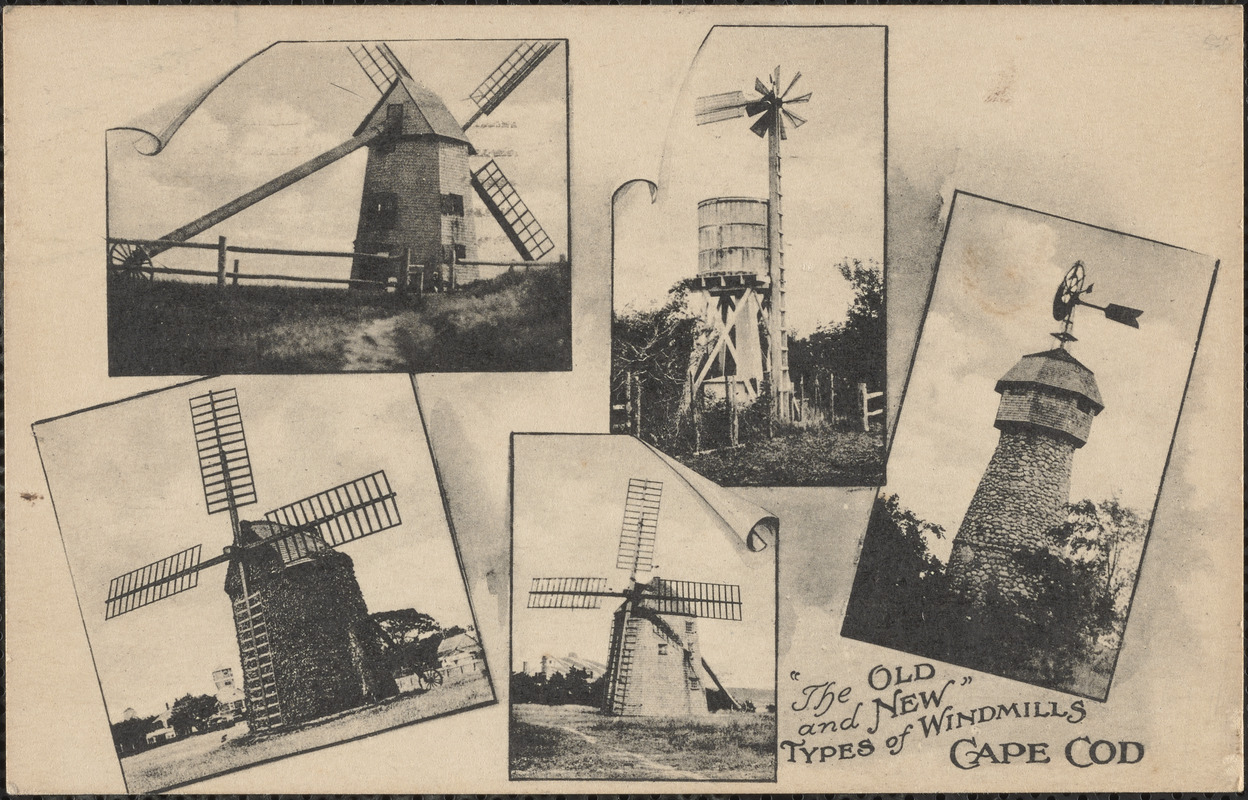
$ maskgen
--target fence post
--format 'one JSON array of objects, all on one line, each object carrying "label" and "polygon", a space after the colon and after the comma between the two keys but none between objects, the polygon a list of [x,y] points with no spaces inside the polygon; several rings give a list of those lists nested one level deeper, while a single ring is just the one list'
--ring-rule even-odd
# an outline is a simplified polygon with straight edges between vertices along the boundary
[{"label": "fence post", "polygon": [[236,287],[238,284],[239,267],[240,263],[239,259],[233,259],[233,268],[232,272],[231,285]]},{"label": "fence post", "polygon": [[858,385],[862,404],[862,423],[864,432],[869,432],[869,420],[871,416],[883,414],[883,409],[878,409],[874,411],[870,410],[869,404],[871,399],[882,396],[883,392],[868,392],[866,383],[861,381]]},{"label": "fence post", "polygon": [[226,286],[226,275],[227,255],[226,236],[219,236],[218,245],[217,280],[217,284],[220,288]]}]

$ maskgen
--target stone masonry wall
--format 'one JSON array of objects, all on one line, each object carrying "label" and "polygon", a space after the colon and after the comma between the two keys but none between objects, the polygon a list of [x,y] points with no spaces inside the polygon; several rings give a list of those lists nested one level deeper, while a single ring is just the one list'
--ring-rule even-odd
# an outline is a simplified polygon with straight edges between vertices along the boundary
[{"label": "stone masonry wall", "polygon": [[1063,521],[1063,509],[1069,498],[1071,469],[1075,444],[1066,437],[1027,427],[1008,427],[1003,429],[996,449],[957,533],[946,572],[952,593],[973,604],[981,603],[988,588],[994,586],[1005,596],[1033,596],[1032,589],[1014,566],[1013,553],[1022,548],[1042,548],[1048,544],[1047,531]]}]

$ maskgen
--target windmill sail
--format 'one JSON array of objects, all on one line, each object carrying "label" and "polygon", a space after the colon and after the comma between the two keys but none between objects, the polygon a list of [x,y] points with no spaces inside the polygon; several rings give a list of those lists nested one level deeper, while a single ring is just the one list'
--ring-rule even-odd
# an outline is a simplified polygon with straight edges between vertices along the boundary
[{"label": "windmill sail", "polygon": [[541,258],[555,248],[552,241],[494,160],[490,161],[471,175],[471,183],[483,202],[518,252],[525,261],[533,261]]},{"label": "windmill sail", "polygon": [[220,558],[200,564],[202,544],[189,548],[112,579],[106,599],[106,619],[110,619],[196,587],[200,570],[219,562]]},{"label": "windmill sail", "polygon": [[641,599],[641,607],[659,613],[722,620],[740,621],[742,608],[740,587],[736,585],[687,581],[656,579],[649,586],[649,590]]},{"label": "windmill sail", "polygon": [[653,562],[659,510],[663,484],[659,481],[631,478],[628,485],[617,559],[617,568],[633,571],[650,571]]},{"label": "windmill sail", "polygon": [[480,116],[488,115],[499,106],[503,100],[523,82],[549,54],[557,48],[559,41],[525,41],[516,47],[504,60],[469,96],[479,108],[463,127],[467,130]]},{"label": "windmill sail", "polygon": [[706,96],[698,98],[695,104],[695,116],[696,124],[701,125],[738,118],[746,114],[746,103],[743,92],[739,91],[730,92]]},{"label": "windmill sail", "polygon": [[228,389],[191,398],[190,405],[200,471],[208,514],[213,514],[257,502],[251,468],[236,390]]},{"label": "windmill sail", "polygon": [[[394,494],[383,470],[373,473],[265,513],[265,520],[295,529],[282,538],[289,548],[297,549],[301,546],[293,541],[311,530],[316,531],[327,545],[336,546],[400,525],[401,521]],[[275,544],[277,540],[264,540],[269,544]],[[298,539],[307,546],[306,540]]]},{"label": "windmill sail", "polygon": [[386,43],[358,43],[348,46],[349,51],[380,93],[384,95],[400,76],[411,77]]},{"label": "windmill sail", "polygon": [[614,594],[606,591],[606,578],[559,577],[561,578],[535,578],[532,583],[528,601],[528,608],[596,609],[600,607],[602,597]]}]

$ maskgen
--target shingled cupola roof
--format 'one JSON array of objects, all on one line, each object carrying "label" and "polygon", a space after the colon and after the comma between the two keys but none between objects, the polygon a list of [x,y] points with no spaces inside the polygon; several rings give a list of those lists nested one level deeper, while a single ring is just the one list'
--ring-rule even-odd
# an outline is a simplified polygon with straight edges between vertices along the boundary
[{"label": "shingled cupola roof", "polygon": [[996,384],[995,391],[1002,394],[1008,388],[1020,388],[1030,385],[1047,387],[1075,394],[1087,399],[1091,403],[1093,415],[1099,413],[1104,406],[1093,372],[1062,348],[1055,348],[1047,351],[1025,355]]}]

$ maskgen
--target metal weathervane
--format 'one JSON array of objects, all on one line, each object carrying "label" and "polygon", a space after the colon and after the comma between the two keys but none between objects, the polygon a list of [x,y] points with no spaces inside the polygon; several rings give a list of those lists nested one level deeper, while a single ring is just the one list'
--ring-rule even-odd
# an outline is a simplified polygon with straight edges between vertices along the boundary
[{"label": "metal weathervane", "polygon": [[1050,334],[1059,340],[1059,347],[1064,349],[1067,343],[1077,341],[1076,337],[1072,334],[1074,309],[1078,306],[1084,306],[1102,311],[1107,319],[1138,329],[1138,318],[1143,314],[1142,310],[1111,303],[1101,306],[1089,302],[1083,297],[1092,293],[1094,284],[1084,286],[1085,276],[1085,268],[1083,262],[1077,260],[1065,275],[1054,296],[1052,309],[1054,319],[1062,323],[1062,331]]}]

